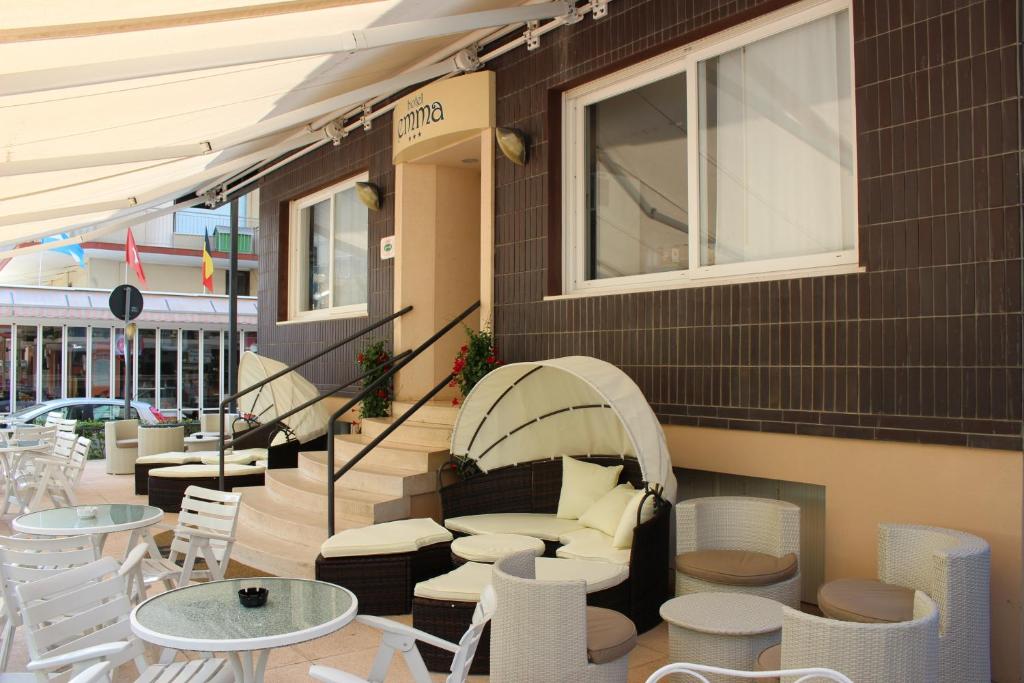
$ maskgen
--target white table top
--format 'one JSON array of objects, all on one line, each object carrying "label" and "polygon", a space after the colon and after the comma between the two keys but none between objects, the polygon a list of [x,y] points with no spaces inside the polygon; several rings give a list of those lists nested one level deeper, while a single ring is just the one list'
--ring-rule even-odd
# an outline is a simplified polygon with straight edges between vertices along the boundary
[{"label": "white table top", "polygon": [[96,516],[91,518],[79,518],[76,507],[57,508],[28,513],[15,518],[11,524],[17,532],[39,535],[64,536],[84,534],[104,534],[146,527],[160,522],[165,513],[158,508],[146,505],[108,504],[78,507],[96,507]]},{"label": "white table top", "polygon": [[660,609],[660,615],[666,622],[690,630],[719,635],[750,635],[768,633],[782,628],[783,605],[779,602],[758,596],[739,593],[695,593],[674,598],[664,603]]},{"label": "white table top", "polygon": [[[303,579],[262,577],[216,581],[191,585],[163,593],[147,600],[133,610],[131,617],[132,630],[143,640],[160,646],[194,651],[229,652],[260,650],[286,646],[318,638],[342,628],[354,619],[358,605],[356,596],[346,589],[329,583]],[[246,608],[238,601],[238,590],[255,586],[269,588],[268,602],[262,607]]]},{"label": "white table top", "polygon": [[12,440],[4,444],[0,445],[0,452],[17,452],[37,450],[46,444],[41,440],[35,439],[25,439],[21,440]]}]

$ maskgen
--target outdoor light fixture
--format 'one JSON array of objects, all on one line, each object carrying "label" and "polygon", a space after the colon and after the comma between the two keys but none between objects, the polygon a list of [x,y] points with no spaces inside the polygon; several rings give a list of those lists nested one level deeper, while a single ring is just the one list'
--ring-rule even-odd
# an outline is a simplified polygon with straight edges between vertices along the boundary
[{"label": "outdoor light fixture", "polygon": [[380,189],[375,184],[367,182],[358,182],[354,184],[359,201],[370,209],[376,211],[380,209],[382,205],[382,199]]},{"label": "outdoor light fixture", "polygon": [[495,129],[495,136],[498,147],[504,156],[514,163],[521,166],[526,164],[528,156],[528,150],[529,140],[525,133],[517,129],[509,128],[499,127]]}]

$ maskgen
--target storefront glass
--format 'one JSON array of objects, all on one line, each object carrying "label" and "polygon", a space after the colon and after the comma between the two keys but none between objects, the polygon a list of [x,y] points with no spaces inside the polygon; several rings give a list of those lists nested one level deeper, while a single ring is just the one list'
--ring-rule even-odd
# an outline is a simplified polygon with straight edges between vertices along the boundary
[{"label": "storefront glass", "polygon": [[167,414],[178,409],[177,400],[178,381],[177,377],[178,367],[177,349],[178,343],[178,330],[159,330],[160,344],[160,391],[158,408]]},{"label": "storefront glass", "polygon": [[203,337],[203,409],[213,409],[219,406],[220,398],[220,373],[221,333],[217,331],[205,331]]},{"label": "storefront glass", "polygon": [[10,325],[0,325],[0,411],[8,412],[12,409],[10,403],[11,399],[10,390],[11,382],[12,336],[12,329]]},{"label": "storefront glass", "polygon": [[136,398],[137,400],[154,405],[156,401],[156,330],[150,329],[139,329],[137,343],[137,354],[136,359],[138,364]]},{"label": "storefront glass", "polygon": [[27,407],[37,403],[36,379],[37,375],[37,350],[38,328],[34,325],[17,325],[16,398],[17,407]]},{"label": "storefront glass", "polygon": [[200,393],[199,380],[199,332],[195,330],[183,330],[181,346],[181,413],[183,418],[195,419],[198,413]]},{"label": "storefront glass", "polygon": [[92,355],[91,362],[92,366],[91,379],[91,396],[98,398],[107,398],[111,397],[110,388],[110,363],[111,339],[110,328],[101,328],[93,327],[92,332]]},{"label": "storefront glass", "polygon": [[63,328],[54,326],[43,326],[42,331],[41,382],[42,400],[62,399],[62,372],[63,350]]},{"label": "storefront glass", "polygon": [[66,383],[66,396],[70,398],[86,397],[86,372],[88,356],[87,351],[87,327],[67,327],[67,359],[65,370],[67,376]]}]

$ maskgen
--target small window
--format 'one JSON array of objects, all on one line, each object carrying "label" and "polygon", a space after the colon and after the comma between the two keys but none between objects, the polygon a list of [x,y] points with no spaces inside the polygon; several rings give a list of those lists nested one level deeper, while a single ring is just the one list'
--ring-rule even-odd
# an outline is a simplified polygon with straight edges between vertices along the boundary
[{"label": "small window", "polygon": [[368,251],[368,210],[357,198],[355,183],[367,180],[367,175],[363,174],[344,181],[327,189],[292,203],[291,209],[290,248],[291,254],[289,282],[291,319],[338,317],[350,315],[365,315],[367,307]]},{"label": "small window", "polygon": [[595,292],[706,284],[709,278],[742,278],[760,274],[857,263],[854,137],[849,6],[840,0],[764,20],[740,34],[710,38],[572,90],[564,95],[564,291]]}]

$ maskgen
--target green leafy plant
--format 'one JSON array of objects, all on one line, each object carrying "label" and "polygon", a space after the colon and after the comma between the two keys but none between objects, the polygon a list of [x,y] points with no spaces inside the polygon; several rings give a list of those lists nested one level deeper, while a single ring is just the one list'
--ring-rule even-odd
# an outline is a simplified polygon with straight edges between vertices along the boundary
[{"label": "green leafy plant", "polygon": [[[357,365],[364,377],[361,384],[365,388],[369,386],[391,369],[391,358],[388,352],[388,343],[384,339],[368,343],[358,354],[356,359]],[[392,386],[392,379],[390,378],[363,399],[360,406],[360,418],[366,418],[387,417],[390,413],[390,406]]]},{"label": "green leafy plant", "polygon": [[[497,356],[497,349],[492,332],[488,328],[478,332],[465,327],[468,339],[466,344],[462,346],[455,359],[452,369],[454,377],[449,386],[459,388],[460,393],[463,398],[467,396],[475,385],[488,373],[504,363]],[[456,398],[452,400],[452,405],[459,405],[460,399]]]}]

